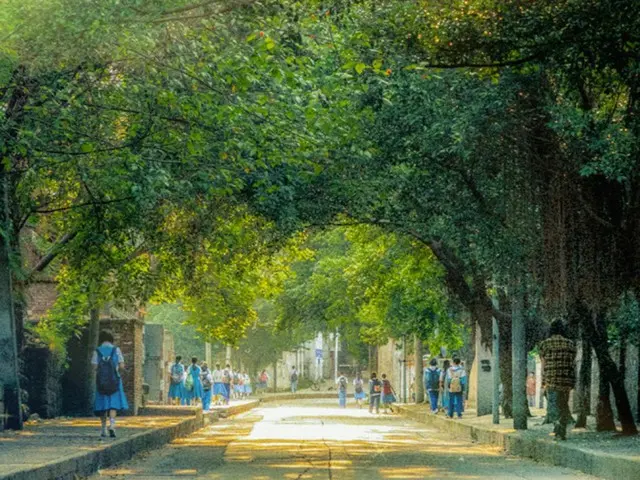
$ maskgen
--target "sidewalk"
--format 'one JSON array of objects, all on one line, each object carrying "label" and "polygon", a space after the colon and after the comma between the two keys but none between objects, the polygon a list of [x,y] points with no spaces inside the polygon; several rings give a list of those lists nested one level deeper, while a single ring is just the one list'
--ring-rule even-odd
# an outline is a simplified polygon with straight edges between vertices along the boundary
[{"label": "sidewalk", "polygon": [[137,453],[159,447],[177,438],[187,435],[218,419],[216,414],[203,415],[194,409],[183,407],[183,411],[172,416],[158,416],[160,415],[118,417],[116,430],[118,437],[114,439],[103,439],[99,437],[100,423],[98,418],[63,418],[27,423],[23,431],[6,431],[0,434],[0,480],[24,480],[73,479],[79,476],[87,476],[104,467],[127,460]]},{"label": "sidewalk", "polygon": [[23,431],[5,431],[0,434],[0,480],[64,480],[87,476],[102,468],[126,461],[138,453],[160,447],[178,438],[184,437],[221,418],[239,414],[257,407],[263,402],[312,398],[334,398],[337,394],[324,392],[304,391],[293,395],[289,393],[267,393],[244,400],[232,400],[230,405],[213,407],[210,413],[204,415],[201,408],[155,404],[151,403],[141,409],[138,416],[122,416],[117,419],[117,439],[100,439],[99,418],[64,418],[27,422]]},{"label": "sidewalk", "polygon": [[467,410],[462,419],[449,420],[443,414],[433,415],[428,412],[428,405],[398,405],[399,412],[413,419],[451,433],[459,437],[502,447],[510,454],[529,458],[538,461],[579,470],[588,474],[609,479],[622,480],[640,479],[640,437],[622,437],[610,432],[595,432],[595,419],[589,418],[588,429],[574,429],[569,431],[567,442],[555,441],[552,434],[553,425],[541,425],[544,417],[544,410],[532,409],[534,417],[529,419],[529,430],[517,431],[512,428],[512,420],[501,416],[499,425],[493,425],[491,415],[477,417],[474,410]]}]

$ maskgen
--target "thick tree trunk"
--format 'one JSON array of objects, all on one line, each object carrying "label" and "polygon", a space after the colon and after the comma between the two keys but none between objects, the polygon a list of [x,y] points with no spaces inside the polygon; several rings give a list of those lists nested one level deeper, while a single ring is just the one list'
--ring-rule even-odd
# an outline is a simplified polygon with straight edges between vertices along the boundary
[{"label": "thick tree trunk", "polygon": [[425,393],[423,379],[423,344],[421,339],[416,334],[414,337],[414,353],[415,357],[414,361],[415,369],[415,403],[418,404],[425,402]]},{"label": "thick tree trunk", "polygon": [[[0,237],[0,356],[3,360],[0,364],[0,386],[3,390],[4,406],[6,414],[4,426],[11,429],[22,429],[21,396],[18,362],[18,350],[13,298],[12,277],[9,260],[9,248],[10,242],[5,238]],[[4,167],[0,167],[2,171],[0,175],[0,224],[5,232],[11,232],[6,227],[8,223],[8,211],[6,189],[8,184],[4,172]]]},{"label": "thick tree trunk", "polygon": [[592,357],[591,346],[587,336],[581,328],[581,346],[582,358],[578,374],[576,391],[577,399],[577,417],[576,428],[586,428],[587,424],[587,420],[591,407],[591,375]]},{"label": "thick tree trunk", "polygon": [[273,392],[276,393],[277,391],[277,360],[275,360],[273,366]]},{"label": "thick tree trunk", "polygon": [[521,287],[517,286],[514,295],[512,311],[512,396],[513,424],[515,429],[520,430],[527,430],[527,418],[529,414],[526,397],[527,358],[526,339],[525,318],[524,316],[522,294],[517,290]]},{"label": "thick tree trunk", "polygon": [[513,418],[512,401],[512,352],[511,329],[511,325],[506,322],[499,322],[500,342],[500,374],[502,386],[502,410],[505,418]]},{"label": "thick tree trunk", "polygon": [[584,322],[584,326],[588,329],[587,332],[592,340],[595,353],[598,361],[601,381],[598,409],[602,416],[602,426],[605,428],[610,427],[608,416],[611,409],[609,397],[609,389],[604,387],[604,382],[609,381],[614,394],[616,405],[622,428],[622,433],[626,435],[634,435],[638,433],[624,385],[624,380],[621,376],[619,371],[609,352],[609,347],[608,336],[602,315],[597,315],[592,320]]},{"label": "thick tree trunk", "polygon": [[86,343],[85,362],[85,369],[86,373],[84,379],[82,390],[84,410],[86,415],[91,415],[93,412],[93,407],[95,392],[95,382],[91,360],[94,352],[98,345],[99,330],[100,326],[99,319],[99,308],[92,308],[90,311],[90,316],[85,339]]},{"label": "thick tree trunk", "polygon": [[598,403],[596,409],[596,431],[615,431],[616,429],[613,413],[610,401],[610,386],[608,381],[605,376],[606,375],[604,370],[599,364],[599,378]]}]

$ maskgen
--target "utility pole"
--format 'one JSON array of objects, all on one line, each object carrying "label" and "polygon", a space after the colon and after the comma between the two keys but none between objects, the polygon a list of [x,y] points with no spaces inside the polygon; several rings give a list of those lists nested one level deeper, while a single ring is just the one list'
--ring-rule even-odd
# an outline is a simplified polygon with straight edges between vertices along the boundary
[{"label": "utility pole", "polygon": [[211,354],[211,343],[207,342],[205,342],[205,363],[206,361],[208,367],[211,368],[212,363]]},{"label": "utility pole", "polygon": [[500,368],[499,337],[499,331],[497,319],[496,320],[495,315],[492,319],[492,360],[493,368],[492,372],[493,386],[493,399],[492,406],[493,424],[500,424],[500,419],[499,413],[500,411],[500,396],[499,392],[501,379],[500,378]]},{"label": "utility pole", "polygon": [[339,366],[338,368],[339,347],[339,333],[337,329],[336,328],[335,337],[335,345],[334,366],[334,378],[336,379],[338,378],[338,374]]},{"label": "utility pole", "polygon": [[4,165],[0,167],[1,171],[0,186],[2,190],[0,197],[2,204],[0,211],[1,218],[0,223],[0,255],[0,359],[0,391],[0,399],[2,399],[7,416],[4,425],[10,429],[22,429],[21,398],[19,376],[18,356],[12,285],[12,276],[9,259],[11,227],[9,219],[8,204],[8,180]]},{"label": "utility pole", "polygon": [[517,281],[512,292],[512,397],[513,425],[516,430],[527,430],[527,410],[526,387],[527,365],[526,336],[525,322],[523,308],[523,294],[521,281]]},{"label": "utility pole", "polygon": [[403,399],[403,403],[407,404],[407,389],[406,366],[406,336],[403,336],[403,352],[402,367]]}]

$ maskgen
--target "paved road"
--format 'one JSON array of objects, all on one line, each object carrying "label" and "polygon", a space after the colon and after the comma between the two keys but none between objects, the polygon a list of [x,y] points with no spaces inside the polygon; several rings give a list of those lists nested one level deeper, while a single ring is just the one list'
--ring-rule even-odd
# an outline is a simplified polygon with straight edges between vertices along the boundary
[{"label": "paved road", "polygon": [[575,471],[543,465],[524,459],[506,456],[497,448],[458,440],[446,434],[401,417],[391,415],[371,416],[366,409],[340,409],[327,401],[307,400],[297,403],[289,402],[265,406],[234,418],[219,422],[160,450],[136,458],[125,464],[102,471],[92,479],[208,479],[215,480],[326,479],[410,479],[511,480],[515,479],[556,480],[596,479]]}]

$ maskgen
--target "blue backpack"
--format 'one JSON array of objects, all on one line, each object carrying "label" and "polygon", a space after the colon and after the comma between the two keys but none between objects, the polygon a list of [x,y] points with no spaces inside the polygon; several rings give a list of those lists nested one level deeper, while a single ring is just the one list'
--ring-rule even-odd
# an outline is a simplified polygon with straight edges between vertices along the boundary
[{"label": "blue backpack", "polygon": [[427,390],[438,390],[439,388],[440,372],[439,368],[434,370],[429,368],[425,373],[425,383]]},{"label": "blue backpack", "polygon": [[117,392],[119,387],[118,374],[115,366],[112,360],[116,353],[116,347],[114,346],[109,356],[103,356],[99,349],[96,349],[98,361],[96,373],[96,386],[97,392],[103,395],[111,395]]}]

